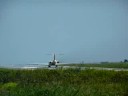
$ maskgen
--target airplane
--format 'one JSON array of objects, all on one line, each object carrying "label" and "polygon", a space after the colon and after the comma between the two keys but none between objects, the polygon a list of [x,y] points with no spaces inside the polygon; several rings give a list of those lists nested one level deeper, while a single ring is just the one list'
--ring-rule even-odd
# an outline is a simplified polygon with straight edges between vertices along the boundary
[{"label": "airplane", "polygon": [[55,54],[54,52],[54,56],[52,61],[50,61],[48,67],[54,66],[57,67],[58,65],[56,64],[60,62],[56,60]]},{"label": "airplane", "polygon": [[[47,68],[47,65],[49,67],[53,66],[58,67],[58,62],[59,64],[61,63],[57,60],[56,59],[56,54],[54,52],[53,56],[53,60],[47,63],[37,63],[39,62],[34,63],[26,64],[16,68],[27,69],[32,69],[43,68]],[[58,55],[62,55],[64,54],[60,54]],[[62,63],[60,64],[64,64],[66,63]],[[50,54],[49,54],[47,55],[52,55]]]}]

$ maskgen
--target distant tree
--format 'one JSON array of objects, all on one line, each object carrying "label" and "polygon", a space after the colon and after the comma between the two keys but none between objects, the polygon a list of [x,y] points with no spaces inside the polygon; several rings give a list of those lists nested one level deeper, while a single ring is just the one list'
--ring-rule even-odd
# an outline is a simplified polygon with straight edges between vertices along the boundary
[{"label": "distant tree", "polygon": [[128,62],[128,60],[126,59],[124,59],[124,62]]}]

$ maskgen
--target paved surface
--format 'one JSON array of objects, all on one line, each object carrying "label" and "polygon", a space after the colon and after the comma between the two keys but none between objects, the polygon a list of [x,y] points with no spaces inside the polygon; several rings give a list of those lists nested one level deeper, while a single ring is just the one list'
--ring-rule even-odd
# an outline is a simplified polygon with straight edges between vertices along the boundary
[{"label": "paved surface", "polygon": [[119,71],[128,71],[128,69],[122,68],[110,68],[98,67],[82,67],[70,66],[63,66],[63,69],[71,68],[75,69],[76,68],[83,70],[91,69],[102,70],[107,70],[110,71],[108,70]]},{"label": "paved surface", "polygon": [[75,68],[82,70],[92,69],[101,70],[106,70],[110,71],[108,70],[119,71],[128,71],[128,69],[122,68],[110,68],[96,67],[83,67],[69,66],[61,66],[57,67],[57,68],[53,66],[54,67],[49,68],[47,67],[43,67],[41,68],[48,69],[71,69],[69,68],[73,69],[77,69]]},{"label": "paved surface", "polygon": [[17,67],[11,66],[13,67],[2,67],[5,68],[18,69],[22,69],[31,70],[38,69],[39,68],[52,70],[59,69],[71,69],[69,68],[74,69],[76,69],[77,68],[81,70],[93,69],[100,70],[106,70],[110,71],[108,70],[119,71],[128,71],[128,69],[122,68],[110,68],[96,67],[83,67],[69,66],[59,66],[57,67],[53,66],[49,67],[45,65],[41,66],[27,66]]},{"label": "paved surface", "polygon": [[120,71],[128,71],[128,69],[120,68],[109,68],[97,67],[92,67],[88,68],[91,69],[102,70],[107,70]]}]

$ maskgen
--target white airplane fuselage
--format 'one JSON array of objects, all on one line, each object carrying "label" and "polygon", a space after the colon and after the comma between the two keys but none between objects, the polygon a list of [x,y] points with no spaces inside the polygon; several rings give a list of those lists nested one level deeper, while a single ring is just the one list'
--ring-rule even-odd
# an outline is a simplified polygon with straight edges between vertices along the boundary
[{"label": "white airplane fuselage", "polygon": [[55,55],[54,53],[54,58],[51,62],[50,60],[48,67],[51,67],[52,65],[57,67],[57,63],[58,63],[60,62],[55,59]]}]

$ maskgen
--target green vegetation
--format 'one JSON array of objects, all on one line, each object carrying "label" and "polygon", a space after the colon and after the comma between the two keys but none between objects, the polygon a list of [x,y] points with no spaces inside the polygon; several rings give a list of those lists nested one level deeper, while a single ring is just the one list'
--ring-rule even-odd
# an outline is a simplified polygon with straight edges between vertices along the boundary
[{"label": "green vegetation", "polygon": [[95,70],[80,70],[76,68],[77,69],[67,69],[63,70],[59,69],[55,70],[42,69],[32,70],[22,70],[4,69],[0,69],[0,96],[128,96],[128,72],[122,71],[117,72],[115,71]]},{"label": "green vegetation", "polygon": [[[128,63],[121,62],[119,63],[111,63],[103,62],[105,63],[97,64],[68,64],[68,66],[72,66],[83,67],[98,67],[111,68],[128,68]],[[65,64],[61,65],[64,66],[64,65]]]}]

